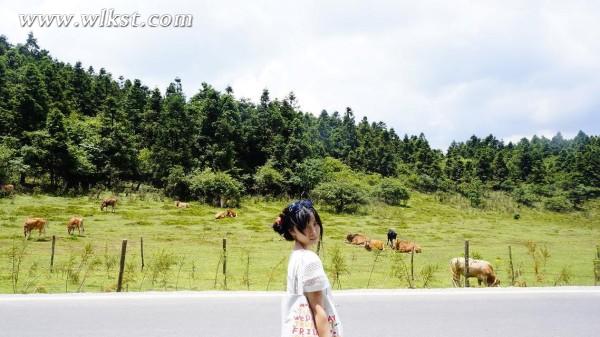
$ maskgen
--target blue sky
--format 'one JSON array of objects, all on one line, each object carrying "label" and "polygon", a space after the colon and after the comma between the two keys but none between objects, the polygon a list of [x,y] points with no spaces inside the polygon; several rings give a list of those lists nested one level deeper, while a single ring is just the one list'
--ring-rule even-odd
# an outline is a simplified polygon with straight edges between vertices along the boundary
[{"label": "blue sky", "polygon": [[[294,90],[302,110],[317,114],[324,108],[331,112],[352,106],[358,120],[366,115],[370,121],[382,121],[402,135],[424,133],[434,147],[445,149],[452,140],[464,141],[474,134],[483,137],[490,134],[507,141],[538,134],[550,137],[560,130],[565,137],[572,137],[580,130],[597,136],[600,131],[600,3],[589,1],[302,1],[102,1],[83,3],[76,1],[0,1],[0,31],[13,43],[23,42],[28,32],[33,31],[40,45],[58,59],[73,63],[79,60],[86,66],[104,67],[116,77],[139,78],[148,86],[163,89],[176,77],[181,77],[187,97],[196,93],[202,82],[208,82],[220,90],[231,84],[237,96],[257,101],[263,88],[268,88],[273,97],[283,97]],[[116,13],[138,12],[143,17],[152,14],[193,14],[193,28],[23,28],[19,26],[18,14],[34,13],[87,14],[99,13],[102,8],[114,8]]]}]

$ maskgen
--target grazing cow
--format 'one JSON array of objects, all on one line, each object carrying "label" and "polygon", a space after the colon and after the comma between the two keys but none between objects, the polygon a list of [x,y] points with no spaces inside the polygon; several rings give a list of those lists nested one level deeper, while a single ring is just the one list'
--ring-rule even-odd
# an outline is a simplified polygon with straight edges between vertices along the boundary
[{"label": "grazing cow", "polygon": [[118,199],[115,197],[111,197],[109,198],[105,198],[102,202],[102,203],[100,208],[102,212],[105,208],[108,209],[108,205],[112,207],[112,212],[114,212]]},{"label": "grazing cow", "polygon": [[392,229],[389,229],[387,233],[387,244],[391,247],[395,246],[394,245],[394,241],[395,241],[397,237],[397,233]]},{"label": "grazing cow", "polygon": [[40,235],[41,235],[43,231],[45,235],[45,229],[48,225],[48,221],[46,219],[40,218],[27,218],[24,223],[24,234],[26,238],[29,238],[33,229],[38,229]]},{"label": "grazing cow", "polygon": [[370,240],[365,243],[365,249],[368,249],[366,250],[371,251],[372,249],[376,249],[381,251],[384,250],[384,245],[383,241],[379,240]]},{"label": "grazing cow", "polygon": [[[484,281],[487,286],[498,286],[501,281],[497,278],[492,266],[488,261],[483,260],[469,259],[469,268],[467,277],[476,277],[480,286]],[[457,257],[450,260],[450,264],[454,286],[459,286],[461,277],[465,275],[465,261],[464,257]]]},{"label": "grazing cow", "polygon": [[189,208],[190,206],[190,204],[188,203],[177,201],[176,202],[176,207],[179,208]]},{"label": "grazing cow", "polygon": [[414,248],[415,253],[421,253],[422,251],[421,247],[415,243],[411,241],[401,240],[396,240],[393,249],[403,253],[408,253],[412,252],[413,248]]},{"label": "grazing cow", "polygon": [[15,188],[14,185],[10,184],[8,184],[4,185],[0,184],[0,192],[1,192],[7,195],[12,195],[12,192],[13,194]]},{"label": "grazing cow", "polygon": [[68,233],[70,236],[73,232],[74,235],[74,230],[77,229],[80,235],[82,230],[85,234],[84,223],[84,222],[82,217],[73,217],[68,221],[67,226]]},{"label": "grazing cow", "polygon": [[346,238],[347,240],[350,244],[359,245],[365,245],[368,240],[369,242],[369,238],[362,234],[358,233],[356,234],[348,234]]}]

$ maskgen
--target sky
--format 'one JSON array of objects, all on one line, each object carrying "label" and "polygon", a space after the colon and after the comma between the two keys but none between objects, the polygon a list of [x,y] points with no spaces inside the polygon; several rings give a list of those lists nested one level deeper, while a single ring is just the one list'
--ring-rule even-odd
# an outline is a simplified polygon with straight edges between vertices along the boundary
[{"label": "sky", "polygon": [[[382,121],[402,136],[424,134],[434,148],[445,150],[452,141],[465,141],[473,135],[484,137],[491,134],[506,142],[536,135],[550,137],[560,131],[565,138],[573,138],[580,129],[590,135],[600,135],[600,2],[594,1],[353,1],[260,1],[154,1],[0,1],[0,32],[13,44],[25,42],[28,32],[32,31],[41,48],[48,50],[53,57],[72,64],[78,61],[97,70],[103,67],[116,78],[139,79],[150,88],[159,87],[162,91],[178,76],[188,99],[198,91],[204,81],[221,90],[231,85],[237,97],[258,101],[263,89],[268,88],[272,98],[283,98],[293,90],[302,110],[317,115],[323,110],[342,112],[351,106],[358,122],[364,115],[371,121]],[[104,7],[118,14],[139,13],[142,20],[153,14],[193,14],[193,26],[189,28],[161,27],[94,27],[20,27],[18,14],[76,14],[99,14]]]}]

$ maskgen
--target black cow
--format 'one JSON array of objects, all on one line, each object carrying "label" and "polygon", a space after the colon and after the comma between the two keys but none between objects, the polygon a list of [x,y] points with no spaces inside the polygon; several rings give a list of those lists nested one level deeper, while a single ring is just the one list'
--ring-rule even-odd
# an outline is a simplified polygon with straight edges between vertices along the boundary
[{"label": "black cow", "polygon": [[389,229],[387,235],[387,244],[391,247],[393,247],[394,239],[395,241],[397,237],[397,233],[392,229]]}]

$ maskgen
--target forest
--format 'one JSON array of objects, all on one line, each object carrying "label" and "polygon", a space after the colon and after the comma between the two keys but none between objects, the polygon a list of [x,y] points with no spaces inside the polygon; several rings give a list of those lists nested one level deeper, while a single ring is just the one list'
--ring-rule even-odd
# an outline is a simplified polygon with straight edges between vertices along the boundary
[{"label": "forest", "polygon": [[41,48],[31,32],[25,43],[11,44],[5,36],[0,36],[0,184],[13,184],[21,191],[38,191],[59,195],[79,195],[98,190],[122,191],[145,189],[157,190],[174,199],[197,200],[220,206],[237,204],[246,195],[308,197],[324,201],[339,212],[351,212],[374,198],[392,205],[406,203],[412,191],[443,194],[456,193],[468,198],[472,207],[481,207],[487,194],[494,190],[504,192],[521,205],[563,212],[581,209],[587,200],[600,197],[600,138],[580,131],[573,139],[565,139],[559,132],[550,139],[536,136],[506,143],[492,135],[453,142],[445,152],[431,148],[424,134],[404,135],[380,121],[356,120],[354,111],[349,106],[343,111],[321,111],[316,115],[301,109],[293,92],[282,98],[273,98],[265,88],[258,102],[235,96],[234,88],[218,89],[205,82],[192,97],[186,97],[178,77],[163,91],[145,86],[140,79],[115,78],[105,68],[95,69],[78,62],[72,65],[53,58],[48,51]]}]

